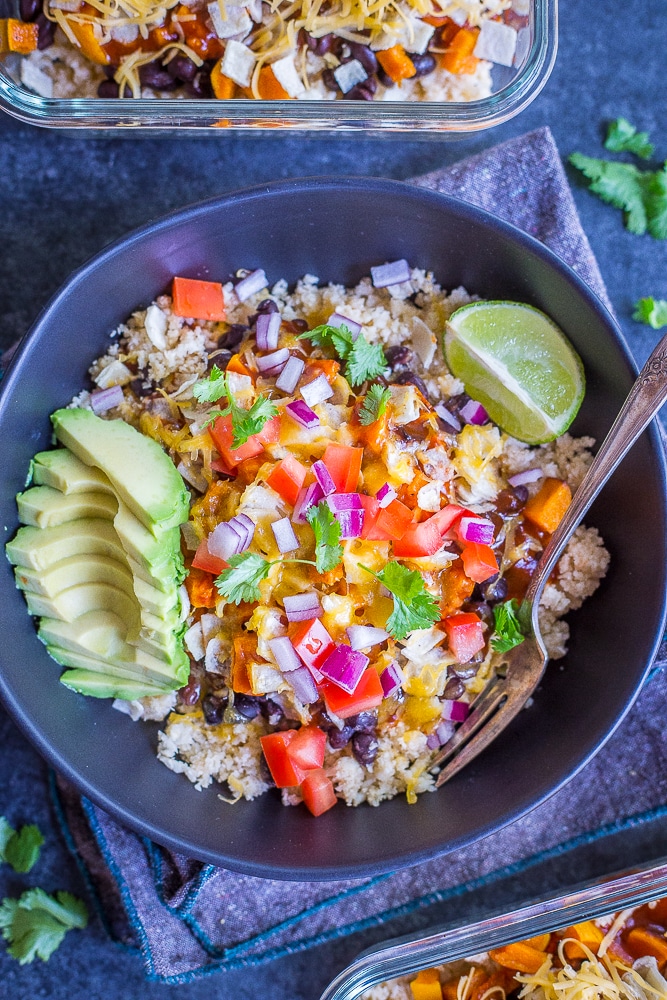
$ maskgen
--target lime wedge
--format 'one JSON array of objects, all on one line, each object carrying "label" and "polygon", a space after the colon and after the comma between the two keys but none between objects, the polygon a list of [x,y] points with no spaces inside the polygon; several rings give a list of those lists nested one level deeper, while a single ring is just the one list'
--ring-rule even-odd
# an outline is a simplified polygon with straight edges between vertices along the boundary
[{"label": "lime wedge", "polygon": [[561,330],[541,311],[525,304],[507,301],[482,301],[469,304],[455,311],[447,324],[444,340],[444,350],[447,362],[454,375],[463,381],[467,393],[484,406],[492,420],[509,435],[529,444],[539,444],[553,440],[567,430],[579,410],[585,392],[585,378],[582,362]]}]

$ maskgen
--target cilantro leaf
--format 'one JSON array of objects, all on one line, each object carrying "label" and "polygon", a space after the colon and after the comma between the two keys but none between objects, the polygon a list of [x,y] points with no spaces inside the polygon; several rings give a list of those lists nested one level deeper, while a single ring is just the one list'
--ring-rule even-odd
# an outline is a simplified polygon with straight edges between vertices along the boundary
[{"label": "cilantro leaf", "polygon": [[633,318],[650,326],[654,329],[659,329],[667,325],[667,300],[655,299],[651,297],[641,298],[636,304]]},{"label": "cilantro leaf", "polygon": [[258,601],[261,596],[259,585],[267,577],[273,563],[254,553],[246,552],[232,556],[228,561],[230,568],[224,570],[216,579],[215,584],[219,593],[229,601],[235,603]]},{"label": "cilantro leaf", "polygon": [[331,347],[340,359],[346,362],[345,376],[353,388],[372,378],[382,373],[388,365],[382,348],[379,344],[371,345],[361,332],[355,339],[347,326],[343,323],[339,328],[324,324],[299,336],[303,339],[309,339],[314,345],[324,349]]},{"label": "cilantro leaf", "polygon": [[502,653],[507,652],[524,641],[525,637],[519,617],[519,605],[516,600],[512,599],[494,607],[494,632],[491,639],[491,646],[494,651]]},{"label": "cilantro leaf", "polygon": [[325,500],[321,500],[316,506],[309,507],[306,516],[314,531],[316,544],[315,553],[315,563],[318,573],[325,573],[333,569],[341,562],[343,555],[343,550],[340,544],[340,525],[334,516]]},{"label": "cilantro leaf", "polygon": [[308,339],[316,346],[324,350],[331,347],[340,359],[345,360],[354,341],[352,333],[344,323],[339,328],[328,324],[323,324],[300,335],[299,339]]},{"label": "cilantro leaf", "polygon": [[639,132],[626,118],[620,117],[609,124],[607,136],[604,145],[606,149],[616,152],[630,152],[643,159],[650,159],[654,152],[654,146],[649,140],[648,132]]},{"label": "cilantro leaf", "polygon": [[366,395],[362,406],[359,412],[359,420],[362,425],[367,426],[377,421],[384,415],[391,394],[389,389],[376,383],[371,385]]},{"label": "cilantro leaf", "polygon": [[646,176],[644,197],[648,222],[648,231],[655,239],[667,239],[667,163],[662,169]]},{"label": "cilantro leaf", "polygon": [[206,401],[214,402],[225,396],[228,404],[224,409],[210,411],[208,423],[212,423],[217,417],[225,417],[231,414],[232,440],[232,450],[237,449],[247,442],[250,437],[260,432],[268,420],[277,415],[277,407],[269,399],[260,395],[248,410],[237,403],[230,388],[227,375],[214,364],[209,378],[196,383],[193,388],[193,393],[200,402]]},{"label": "cilantro leaf", "polygon": [[0,817],[0,859],[10,864],[17,873],[24,873],[29,872],[38,859],[41,846],[44,842],[43,836],[36,825],[25,825],[17,833],[8,823],[4,817]]},{"label": "cilantro leaf", "polygon": [[67,892],[59,892],[53,897],[38,887],[24,892],[18,899],[5,898],[0,905],[0,929],[9,946],[9,953],[22,964],[30,963],[37,957],[46,962],[61,943],[67,931],[73,928],[84,929],[87,924],[87,911],[83,902]]},{"label": "cilantro leaf", "polygon": [[647,175],[631,164],[592,158],[578,153],[572,153],[568,161],[591,181],[590,190],[606,202],[626,212],[626,226],[631,232],[640,235],[646,232],[648,222],[644,196],[645,179]]},{"label": "cilantro leaf", "polygon": [[397,639],[404,639],[412,630],[428,628],[441,619],[440,609],[434,597],[426,590],[422,576],[416,571],[412,571],[398,562],[390,562],[377,574],[361,564],[361,568],[375,576],[392,594],[394,601],[394,608],[386,624],[387,630]]}]

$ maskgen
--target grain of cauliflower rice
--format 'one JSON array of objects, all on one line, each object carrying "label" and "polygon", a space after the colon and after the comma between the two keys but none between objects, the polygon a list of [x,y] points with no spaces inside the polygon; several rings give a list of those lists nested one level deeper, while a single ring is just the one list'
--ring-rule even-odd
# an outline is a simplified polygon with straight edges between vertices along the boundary
[{"label": "grain of cauliflower rice", "polygon": [[[224,799],[254,799],[276,784],[286,805],[304,803],[317,816],[337,802],[375,804],[404,792],[410,801],[435,787],[432,754],[449,740],[509,648],[523,639],[516,611],[544,546],[588,468],[593,439],[564,436],[533,448],[503,434],[445,366],[438,339],[453,312],[474,299],[464,287],[445,292],[431,274],[400,261],[377,266],[352,289],[304,276],[291,291],[284,280],[270,286],[263,270],[237,272],[227,284],[176,277],[171,290],[113,332],[108,350],[89,369],[94,384],[53,417],[56,430],[73,421],[131,439],[155,454],[175,485],[179,514],[169,521],[171,562],[155,555],[154,587],[131,578],[152,659],[128,674],[134,651],[104,654],[109,676],[84,653],[102,655],[77,628],[81,607],[61,625],[49,619],[64,606],[20,559],[16,540],[7,548],[32,614],[44,615],[38,633],[60,664],[99,672],[71,671],[62,680],[85,694],[116,697],[113,706],[136,720],[164,720],[157,751],[160,761],[201,789],[219,781]],[[565,656],[569,629],[562,617],[593,593],[607,570],[608,554],[596,529],[582,526],[575,533],[545,591],[539,616],[550,657]],[[57,503],[70,512],[72,503],[50,483],[19,496],[19,509],[29,514],[17,538],[55,539],[68,524],[43,528],[34,506]],[[109,470],[122,514],[124,497],[151,474],[137,464],[120,493]],[[137,563],[119,553],[114,579]],[[128,427],[158,442],[174,462]],[[68,451],[36,456],[38,465]],[[181,525],[183,564],[175,525]],[[164,597],[165,564],[171,588]],[[72,408],[96,413],[73,417]]]}]

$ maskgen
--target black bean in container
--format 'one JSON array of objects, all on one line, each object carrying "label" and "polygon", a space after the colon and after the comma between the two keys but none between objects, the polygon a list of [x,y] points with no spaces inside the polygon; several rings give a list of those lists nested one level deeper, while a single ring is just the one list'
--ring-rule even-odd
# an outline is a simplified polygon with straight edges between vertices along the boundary
[{"label": "black bean in container", "polygon": [[173,90],[178,86],[177,82],[163,66],[157,61],[153,61],[139,67],[139,77],[142,86],[152,88],[156,90],[169,91]]},{"label": "black bean in container", "polygon": [[350,100],[362,100],[371,101],[377,89],[377,81],[372,77],[368,77],[366,80],[356,85],[343,95],[343,99]]},{"label": "black bean in container", "polygon": [[198,68],[194,62],[184,55],[177,55],[166,64],[166,70],[173,79],[180,82],[188,83],[193,81],[197,73]]},{"label": "black bean in container", "polygon": [[37,48],[41,51],[50,47],[53,43],[55,34],[56,26],[55,22],[49,20],[42,11],[37,17],[35,22],[38,27],[38,37]]},{"label": "black bean in container", "polygon": [[337,750],[341,749],[347,745],[352,737],[354,731],[351,725],[345,725],[340,730],[333,725],[328,731],[328,740],[330,745],[333,750]]},{"label": "black bean in container", "polygon": [[429,398],[428,390],[423,380],[417,375],[410,371],[406,371],[398,374],[392,380],[394,384],[412,384],[419,390],[427,401]]},{"label": "black bean in container", "polygon": [[223,349],[233,350],[241,342],[248,331],[248,327],[242,324],[232,324],[228,330],[218,338],[218,346]]},{"label": "black bean in container", "polygon": [[35,21],[42,10],[42,0],[20,0],[19,5],[19,11],[21,20],[25,22],[31,22]]},{"label": "black bean in container", "polygon": [[355,732],[352,738],[352,751],[355,758],[362,766],[370,767],[376,759],[379,749],[379,742],[375,733],[367,732]]},{"label": "black bean in container", "polygon": [[260,701],[258,698],[246,695],[237,692],[234,697],[234,709],[244,718],[250,720],[255,718],[260,714],[261,708]]},{"label": "black bean in container", "polygon": [[416,70],[415,77],[424,77],[434,71],[436,67],[436,60],[434,56],[429,53],[417,54],[408,53],[409,56]]},{"label": "black bean in container", "polygon": [[282,707],[276,702],[268,698],[260,704],[261,714],[271,726],[276,726],[282,721],[284,714]]},{"label": "black bean in container", "polygon": [[177,692],[177,699],[179,703],[190,707],[195,706],[200,696],[201,688],[199,679],[195,676],[191,674],[188,683]]},{"label": "black bean in container", "polygon": [[206,695],[202,702],[202,708],[205,720],[208,724],[213,725],[219,724],[222,720],[227,703],[226,699],[221,698],[213,695]]},{"label": "black bean in container", "polygon": [[459,677],[452,677],[446,683],[443,694],[444,698],[448,700],[456,700],[462,697],[465,692],[465,686]]},{"label": "black bean in container", "polygon": [[351,57],[361,63],[369,77],[374,75],[378,72],[379,64],[374,52],[368,46],[358,43],[348,42]]}]

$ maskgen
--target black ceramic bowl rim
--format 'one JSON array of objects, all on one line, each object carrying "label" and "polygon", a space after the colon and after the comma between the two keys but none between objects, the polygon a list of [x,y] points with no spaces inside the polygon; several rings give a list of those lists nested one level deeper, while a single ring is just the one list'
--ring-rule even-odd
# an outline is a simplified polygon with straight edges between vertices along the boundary
[{"label": "black ceramic bowl rim", "polygon": [[[665,572],[667,564],[667,539],[660,539],[661,555],[652,584],[659,589],[663,599],[645,646],[641,664],[636,664],[636,679],[629,697],[620,705],[604,732],[590,732],[572,764],[557,774],[546,777],[539,792],[510,805],[495,822],[479,823],[471,834],[422,848],[406,848],[392,851],[371,862],[331,865],[321,858],[289,865],[237,856],[233,851],[212,851],[197,844],[196,839],[176,836],[170,831],[167,816],[160,822],[149,820],[140,808],[127,808],[114,795],[100,789],[84,770],[73,767],[49,736],[34,725],[29,706],[17,699],[10,683],[0,669],[0,697],[15,722],[48,762],[80,791],[126,826],[169,848],[203,860],[249,874],[273,878],[323,880],[369,876],[412,865],[468,845],[520,818],[559,790],[583,768],[616,730],[639,693],[661,640],[665,622]],[[267,200],[267,208],[284,194],[297,194],[306,199],[311,192],[360,192],[392,199],[412,199],[425,210],[447,211],[459,221],[474,223],[505,236],[522,252],[534,255],[565,279],[574,295],[584,299],[605,327],[621,355],[626,374],[633,379],[637,369],[615,321],[583,280],[541,243],[515,227],[466,202],[396,181],[359,178],[321,177],[281,181],[217,197],[171,213],[145,225],[110,244],[75,271],[45,307],[20,344],[0,387],[0,427],[8,400],[17,389],[33,351],[39,348],[41,338],[46,335],[51,315],[96,268],[113,266],[114,257],[143,240],[185,221],[193,223],[218,207]],[[667,501],[664,454],[658,430],[653,424],[648,431],[652,452],[657,464],[661,509],[655,514],[664,524]],[[320,822],[304,815],[304,822]],[[197,792],[191,790],[195,806]]]}]

